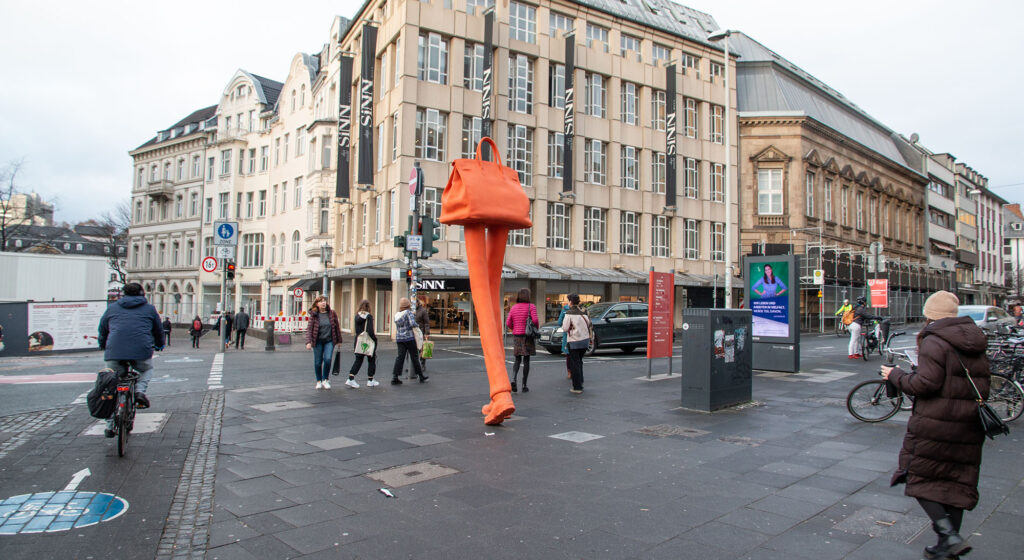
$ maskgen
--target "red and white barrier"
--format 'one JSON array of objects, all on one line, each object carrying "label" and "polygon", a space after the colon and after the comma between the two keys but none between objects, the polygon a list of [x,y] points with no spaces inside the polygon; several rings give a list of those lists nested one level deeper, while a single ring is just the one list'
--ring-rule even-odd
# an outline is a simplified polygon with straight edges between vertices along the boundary
[{"label": "red and white barrier", "polygon": [[266,325],[266,321],[272,319],[275,323],[275,332],[284,332],[288,333],[301,332],[305,331],[308,324],[309,316],[301,315],[303,316],[258,316],[254,317],[252,327],[258,329],[263,329]]}]

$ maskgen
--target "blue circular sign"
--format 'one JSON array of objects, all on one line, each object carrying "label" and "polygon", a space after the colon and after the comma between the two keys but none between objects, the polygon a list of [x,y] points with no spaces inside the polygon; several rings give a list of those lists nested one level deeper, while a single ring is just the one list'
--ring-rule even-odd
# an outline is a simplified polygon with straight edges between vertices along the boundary
[{"label": "blue circular sign", "polygon": [[70,491],[60,491],[28,494],[11,497],[0,502],[0,535],[67,531],[73,528],[85,527],[117,518],[128,510],[128,503],[125,499],[109,493]]},{"label": "blue circular sign", "polygon": [[222,223],[217,229],[217,234],[220,238],[225,240],[230,239],[234,237],[234,227],[230,224],[226,223]]}]

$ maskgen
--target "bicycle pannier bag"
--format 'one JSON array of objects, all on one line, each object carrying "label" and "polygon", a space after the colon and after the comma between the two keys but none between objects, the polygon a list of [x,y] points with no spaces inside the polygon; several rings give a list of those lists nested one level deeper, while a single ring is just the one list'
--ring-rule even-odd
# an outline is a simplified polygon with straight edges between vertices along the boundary
[{"label": "bicycle pannier bag", "polygon": [[842,321],[844,325],[850,325],[854,321],[855,315],[853,309],[845,311],[842,317]]},{"label": "bicycle pannier bag", "polygon": [[105,368],[97,373],[97,378],[93,388],[87,395],[86,399],[87,405],[90,415],[96,418],[105,419],[110,418],[113,414],[116,407],[116,391],[118,379],[118,374],[113,370],[109,368]]},{"label": "bicycle pannier bag", "polygon": [[[459,158],[452,163],[453,168],[442,196],[441,223],[452,225],[503,225],[513,229],[531,228],[532,224],[529,218],[529,200],[519,180],[517,172],[501,163],[499,151],[491,138],[483,137],[478,144],[475,159]],[[491,144],[494,162],[482,160],[481,149],[484,142]]]}]

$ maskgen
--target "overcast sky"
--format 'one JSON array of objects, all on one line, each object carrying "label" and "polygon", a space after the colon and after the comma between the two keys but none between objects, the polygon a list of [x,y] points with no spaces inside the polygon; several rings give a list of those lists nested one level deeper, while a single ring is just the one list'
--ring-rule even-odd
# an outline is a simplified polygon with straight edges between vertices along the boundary
[{"label": "overcast sky", "polygon": [[[213,105],[238,67],[282,82],[295,52],[316,52],[326,42],[333,15],[352,17],[362,2],[354,0],[305,0],[293,3],[252,0],[245,2],[180,0],[171,4],[130,1],[72,2],[1,2],[0,20],[0,165],[24,159],[19,186],[57,200],[56,219],[72,223],[101,215],[113,202],[130,197],[132,161],[127,152],[197,108]],[[777,2],[691,0],[680,3],[711,14],[721,27],[741,30],[838,90],[878,120],[902,134],[919,133],[923,144],[935,152],[949,152],[990,179],[994,191],[1011,202],[1024,201],[1024,106],[1023,37],[1018,28],[1024,17],[1024,1],[885,1],[835,2],[782,0]]]}]

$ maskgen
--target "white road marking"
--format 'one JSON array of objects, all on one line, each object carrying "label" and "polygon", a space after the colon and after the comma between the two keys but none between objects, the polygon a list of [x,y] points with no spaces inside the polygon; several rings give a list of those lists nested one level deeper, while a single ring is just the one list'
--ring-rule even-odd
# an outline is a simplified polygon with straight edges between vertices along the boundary
[{"label": "white road marking", "polygon": [[[167,421],[169,413],[137,413],[135,419],[133,428],[131,432],[134,435],[159,432]],[[106,427],[106,420],[99,420],[91,425],[79,435],[84,436],[102,436]]]},{"label": "white road marking", "polygon": [[223,373],[223,369],[224,353],[217,353],[211,366],[208,382],[208,389],[222,389],[223,387],[222,381]]},{"label": "white road marking", "polygon": [[71,403],[71,405],[77,405],[86,404],[86,398],[88,394],[88,392],[84,393],[83,393],[74,399]]}]

